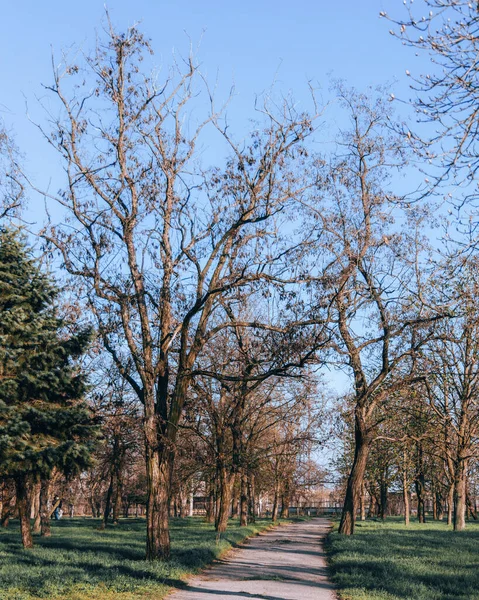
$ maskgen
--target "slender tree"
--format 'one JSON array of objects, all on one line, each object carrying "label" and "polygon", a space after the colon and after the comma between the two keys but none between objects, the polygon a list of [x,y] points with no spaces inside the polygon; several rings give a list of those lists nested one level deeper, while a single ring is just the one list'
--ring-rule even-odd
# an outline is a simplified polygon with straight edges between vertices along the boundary
[{"label": "slender tree", "polygon": [[346,494],[339,532],[348,535],[353,533],[356,514],[359,508],[367,459],[375,433],[377,408],[393,393],[414,381],[416,376],[410,371],[411,360],[423,340],[423,335],[412,336],[412,330],[429,321],[430,315],[422,311],[417,292],[411,294],[410,285],[418,281],[410,256],[416,256],[415,241],[394,225],[394,212],[401,210],[401,199],[388,189],[393,168],[399,169],[407,163],[400,138],[391,133],[389,127],[390,109],[382,96],[368,96],[338,87],[339,95],[351,124],[350,130],[343,132],[338,144],[338,153],[329,164],[325,161],[318,198],[307,207],[317,224],[318,239],[317,252],[325,268],[318,278],[322,295],[325,288],[330,290],[329,312],[334,336],[332,343],[332,360],[351,372],[354,385],[355,452],[346,490]]},{"label": "slender tree", "polygon": [[444,283],[444,287],[455,300],[456,307],[455,318],[441,324],[439,328],[440,334],[425,357],[429,373],[428,382],[429,400],[437,428],[444,435],[438,436],[444,459],[446,470],[450,480],[450,503],[453,496],[454,512],[454,530],[459,531],[465,528],[466,514],[467,476],[469,461],[477,455],[476,446],[479,430],[479,411],[477,407],[477,400],[479,389],[479,317],[477,309],[477,259],[468,259],[457,273],[456,264]]},{"label": "slender tree", "polygon": [[[287,106],[277,114],[264,110],[265,126],[252,135],[251,143],[234,144],[213,103],[211,112],[198,124],[190,116],[203,80],[192,57],[172,71],[171,76],[161,84],[154,75],[143,74],[141,61],[152,50],[136,27],[121,35],[111,29],[107,40],[84,65],[63,64],[49,89],[59,102],[62,112],[45,135],[64,160],[68,182],[64,192],[54,198],[67,212],[68,226],[47,226],[42,236],[60,251],[65,268],[74,276],[82,279],[106,349],[143,406],[147,479],[147,559],[168,559],[170,552],[168,509],[177,433],[194,367],[212,327],[221,327],[221,317],[211,318],[222,310],[219,300],[242,289],[263,288],[283,275],[289,256],[287,244],[282,244],[281,226],[287,219],[289,205],[310,183],[301,166],[305,159],[303,141],[312,131],[311,119]],[[220,135],[231,151],[229,161],[206,172],[199,163],[197,150],[209,127]]]}]

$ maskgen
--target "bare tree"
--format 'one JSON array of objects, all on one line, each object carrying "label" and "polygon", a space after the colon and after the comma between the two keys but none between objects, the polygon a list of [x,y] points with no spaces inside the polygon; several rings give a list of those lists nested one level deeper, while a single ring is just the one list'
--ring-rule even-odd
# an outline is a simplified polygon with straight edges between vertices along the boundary
[{"label": "bare tree", "polygon": [[[168,506],[177,432],[194,367],[206,341],[212,318],[221,308],[220,300],[239,290],[264,287],[281,278],[288,263],[288,247],[282,243],[281,224],[287,220],[288,205],[309,184],[298,170],[303,159],[302,142],[312,131],[311,119],[286,105],[276,113],[264,111],[265,125],[253,134],[251,142],[235,146],[215,109],[196,125],[192,115],[198,107],[197,91],[204,81],[191,56],[161,84],[155,75],[143,75],[140,61],[152,50],[135,26],[122,35],[110,29],[108,39],[84,65],[64,64],[48,90],[60,101],[61,115],[51,117],[51,130],[43,133],[64,160],[67,186],[58,196],[49,195],[65,209],[65,225],[49,224],[41,235],[60,251],[65,269],[81,281],[105,347],[144,407],[144,426],[148,487],[147,516],[147,558],[167,559],[170,552]],[[231,150],[231,158],[224,164],[205,172],[199,163],[200,145],[208,125],[218,132]],[[213,326],[222,327],[219,316]]]},{"label": "bare tree", "polygon": [[425,166],[429,163],[440,167],[439,171],[430,171],[436,185],[440,183],[453,184],[455,195],[459,186],[464,187],[465,196],[477,198],[477,186],[468,184],[473,183],[479,166],[478,153],[479,102],[478,65],[479,40],[477,34],[479,16],[477,3],[466,0],[420,0],[414,3],[410,0],[405,3],[406,16],[402,17],[380,13],[396,25],[390,32],[405,44],[430,56],[431,72],[416,74],[407,69],[414,95],[411,101],[420,124],[415,131],[407,133],[414,145],[416,151],[426,159]]},{"label": "bare tree", "polygon": [[479,318],[477,310],[477,260],[470,259],[456,276],[445,283],[453,297],[457,297],[456,317],[441,324],[439,336],[425,356],[427,368],[430,374],[427,380],[430,406],[437,429],[443,434],[438,436],[439,446],[442,452],[446,473],[450,481],[450,506],[453,494],[454,506],[454,530],[459,531],[464,529],[466,516],[467,475],[470,460],[477,456],[476,446],[479,433],[479,409],[477,404],[479,395]]},{"label": "bare tree", "polygon": [[[419,281],[415,267],[415,236],[409,237],[394,224],[395,215],[401,211],[401,199],[389,189],[392,172],[407,164],[401,139],[392,133],[389,126],[391,116],[387,101],[381,96],[369,96],[346,90],[339,86],[338,93],[352,126],[339,137],[337,154],[325,166],[319,199],[308,207],[317,224],[319,260],[324,266],[319,278],[322,291],[330,289],[330,314],[333,336],[331,361],[351,373],[354,383],[355,448],[339,531],[348,535],[353,533],[356,514],[359,507],[368,454],[375,434],[376,410],[390,395],[414,381],[417,376],[410,371],[412,358],[424,339],[419,331],[414,335],[421,322],[428,323],[431,315],[422,309],[415,282]],[[409,225],[415,231],[414,218]]]},{"label": "bare tree", "polygon": [[12,135],[8,131],[4,123],[0,121],[0,221],[17,216],[24,201],[25,184],[20,165],[19,164],[20,158],[18,149],[15,144]]}]

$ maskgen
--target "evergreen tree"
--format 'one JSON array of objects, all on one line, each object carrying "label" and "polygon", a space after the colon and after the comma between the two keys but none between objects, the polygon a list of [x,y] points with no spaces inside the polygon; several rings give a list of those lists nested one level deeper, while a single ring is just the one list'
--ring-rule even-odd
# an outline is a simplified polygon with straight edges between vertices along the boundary
[{"label": "evergreen tree", "polygon": [[43,273],[18,233],[5,229],[0,231],[0,476],[12,478],[15,482],[23,545],[28,548],[33,546],[28,509],[28,494],[29,484],[40,479],[47,480],[54,468],[68,475],[79,471],[89,465],[91,448],[94,438],[95,426],[88,408],[82,398],[86,390],[85,376],[74,361],[85,352],[91,332],[84,330],[75,330],[75,325],[59,317],[56,302],[58,290],[47,275]]}]

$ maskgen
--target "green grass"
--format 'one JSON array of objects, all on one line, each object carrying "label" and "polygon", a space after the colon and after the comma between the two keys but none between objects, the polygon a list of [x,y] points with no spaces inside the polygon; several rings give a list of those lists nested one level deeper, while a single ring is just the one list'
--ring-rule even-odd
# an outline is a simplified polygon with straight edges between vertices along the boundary
[{"label": "green grass", "polygon": [[92,599],[125,600],[160,600],[173,588],[182,588],[187,575],[197,571],[244,539],[270,526],[271,521],[261,520],[245,528],[240,528],[237,521],[232,521],[228,531],[222,535],[218,544],[213,526],[205,523],[200,518],[174,519],[171,524],[172,560],[167,563],[151,563],[144,560],[145,548],[145,521],[138,519],[131,519],[122,522],[120,526],[102,531],[97,529],[98,522],[88,519],[66,519],[52,525],[52,538],[35,537],[35,549],[23,550],[17,525],[14,520],[8,529],[0,531],[0,600],[30,600],[42,598],[53,600],[88,600]]},{"label": "green grass", "polygon": [[444,523],[431,522],[421,525],[413,522],[407,529],[399,520],[389,520],[384,523],[372,522],[358,523],[355,533],[352,537],[340,536],[334,530],[329,537],[327,546],[333,573],[333,579],[340,591],[340,597],[346,600],[479,600],[479,524],[469,522],[464,532],[454,532]]}]

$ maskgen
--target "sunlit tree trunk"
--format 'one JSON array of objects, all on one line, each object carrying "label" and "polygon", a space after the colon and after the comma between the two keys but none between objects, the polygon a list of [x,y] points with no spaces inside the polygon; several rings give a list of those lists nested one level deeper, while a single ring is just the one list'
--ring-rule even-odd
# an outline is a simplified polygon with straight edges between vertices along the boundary
[{"label": "sunlit tree trunk", "polygon": [[455,470],[454,489],[454,514],[453,527],[454,531],[461,531],[465,529],[466,523],[466,488],[467,466],[467,459],[463,457],[461,451],[459,453]]},{"label": "sunlit tree trunk", "polygon": [[20,476],[15,479],[16,488],[17,508],[19,516],[22,542],[24,548],[33,548],[33,540],[30,525],[28,486],[26,476]]},{"label": "sunlit tree trunk", "polygon": [[453,522],[454,502],[454,483],[453,481],[449,488],[448,492],[447,505],[448,508],[447,513],[447,524],[452,526]]},{"label": "sunlit tree trunk", "polygon": [[33,533],[41,533],[41,525],[40,504],[41,486],[41,482],[39,479],[35,483],[32,488],[32,505],[34,520],[32,527]]},{"label": "sunlit tree trunk", "polygon": [[215,486],[214,481],[210,480],[208,487],[208,493],[206,505],[206,522],[211,523],[215,523],[215,507],[214,503],[215,493]]},{"label": "sunlit tree trunk", "polygon": [[365,521],[366,519],[366,488],[363,480],[360,498],[360,515],[361,521]]},{"label": "sunlit tree trunk", "polygon": [[231,500],[231,478],[223,458],[219,458],[217,464],[218,499],[219,505],[216,518],[215,528],[217,532],[221,533],[226,531],[230,514]]},{"label": "sunlit tree trunk", "polygon": [[409,486],[408,482],[407,471],[405,467],[403,471],[402,484],[403,497],[404,507],[404,518],[405,524],[407,527],[410,523],[410,513],[409,490]]},{"label": "sunlit tree trunk", "polygon": [[354,528],[356,516],[359,506],[370,447],[370,440],[366,432],[366,424],[360,408],[355,413],[355,451],[353,463],[348,480],[347,485],[345,499],[339,529],[339,533],[346,535],[352,535],[354,532]]},{"label": "sunlit tree trunk", "polygon": [[50,495],[51,479],[41,479],[40,502],[40,507],[41,529],[41,536],[46,537],[51,537],[51,500]]}]

